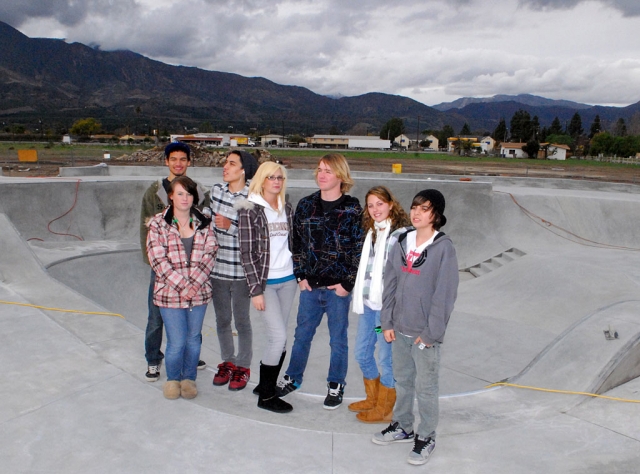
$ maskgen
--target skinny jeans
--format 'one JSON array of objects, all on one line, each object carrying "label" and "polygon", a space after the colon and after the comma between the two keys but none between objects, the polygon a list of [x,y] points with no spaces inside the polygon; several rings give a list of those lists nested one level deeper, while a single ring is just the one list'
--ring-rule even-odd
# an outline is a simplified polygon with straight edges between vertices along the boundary
[{"label": "skinny jeans", "polygon": [[[221,357],[224,362],[230,362],[239,367],[250,368],[252,357],[252,329],[250,317],[250,297],[248,285],[245,279],[233,280],[226,280],[211,278],[213,294],[212,300],[215,312],[217,333],[221,352]],[[238,351],[236,356],[231,323],[233,318],[238,334]]]},{"label": "skinny jeans", "polygon": [[439,417],[439,387],[440,343],[435,343],[430,347],[422,349],[414,342],[416,337],[405,335],[395,331],[396,339],[392,344],[393,348],[393,366],[396,384],[396,402],[393,413],[393,421],[397,423],[408,433],[414,430],[414,399],[417,395],[420,422],[415,433],[424,438],[430,437],[434,439]]},{"label": "skinny jeans", "polygon": [[290,314],[293,302],[298,286],[295,279],[284,282],[273,284],[267,284],[263,294],[265,303],[265,310],[260,313],[264,325],[267,344],[263,352],[262,363],[269,366],[278,366],[282,353],[286,350],[287,334],[287,328]]}]

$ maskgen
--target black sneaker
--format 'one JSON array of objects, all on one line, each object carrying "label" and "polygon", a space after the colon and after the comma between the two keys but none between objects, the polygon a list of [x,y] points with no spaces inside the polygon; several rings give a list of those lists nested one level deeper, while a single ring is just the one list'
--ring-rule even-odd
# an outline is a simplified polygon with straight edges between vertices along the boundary
[{"label": "black sneaker", "polygon": [[419,437],[421,436],[416,436],[413,450],[410,453],[408,457],[407,462],[413,465],[420,465],[425,464],[428,460],[435,447],[435,439],[431,437],[425,438]]},{"label": "black sneaker", "polygon": [[197,365],[197,369],[200,370],[202,370],[206,368],[207,364],[203,360],[199,360]]},{"label": "black sneaker", "polygon": [[301,384],[292,379],[287,375],[285,374],[282,380],[277,383],[276,390],[276,396],[280,398],[300,388]]},{"label": "black sneaker", "polygon": [[406,433],[404,429],[399,426],[399,422],[391,422],[389,426],[380,432],[373,434],[372,442],[379,445],[387,445],[392,443],[401,442],[405,443],[414,440],[414,432]]},{"label": "black sneaker", "polygon": [[327,384],[328,388],[328,393],[325,399],[323,407],[326,409],[331,410],[338,408],[342,404],[344,391],[344,384],[340,384],[335,382],[330,382]]},{"label": "black sneaker", "polygon": [[160,375],[160,372],[161,362],[157,365],[149,365],[146,373],[145,376],[146,381],[150,382],[154,382],[158,380]]}]

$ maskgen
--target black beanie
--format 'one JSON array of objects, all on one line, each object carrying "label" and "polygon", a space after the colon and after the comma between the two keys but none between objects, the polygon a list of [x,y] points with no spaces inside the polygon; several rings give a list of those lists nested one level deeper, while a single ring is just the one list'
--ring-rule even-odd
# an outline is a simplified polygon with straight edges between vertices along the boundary
[{"label": "black beanie", "polygon": [[444,216],[445,204],[445,199],[442,193],[435,189],[426,189],[418,192],[414,199],[420,196],[426,201],[430,202],[433,208],[441,217],[441,227],[445,225],[447,221],[446,217]]},{"label": "black beanie", "polygon": [[235,154],[239,155],[242,166],[245,173],[245,180],[247,181],[253,178],[259,166],[257,161],[255,157],[250,153],[243,150],[234,150],[231,154]]}]

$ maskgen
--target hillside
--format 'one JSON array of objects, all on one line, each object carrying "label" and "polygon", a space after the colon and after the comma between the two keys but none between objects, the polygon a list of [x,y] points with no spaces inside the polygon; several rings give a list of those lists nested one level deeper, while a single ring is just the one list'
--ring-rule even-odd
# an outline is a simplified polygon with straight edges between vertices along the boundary
[{"label": "hillside", "polygon": [[419,116],[421,128],[440,128],[448,122],[459,128],[463,122],[460,118],[446,114],[406,97],[377,93],[335,99],[316,94],[306,88],[280,85],[263,78],[249,78],[234,74],[165,64],[129,51],[100,51],[78,43],[69,44],[59,39],[29,38],[5,23],[0,22],[0,82],[3,92],[0,96],[0,118],[4,121],[36,123],[40,120],[67,127],[76,119],[91,116],[99,118],[107,129],[124,125],[152,128],[194,127],[206,121],[216,129],[225,130],[230,127],[243,132],[251,129],[296,132],[327,133],[332,126],[345,132],[360,123],[370,131],[378,129],[393,116],[404,118],[408,129],[416,129]]},{"label": "hillside", "polygon": [[77,119],[91,117],[99,119],[108,133],[118,129],[143,133],[154,129],[175,131],[208,125],[212,131],[295,133],[328,133],[332,127],[344,133],[376,133],[392,116],[404,119],[407,134],[414,136],[419,129],[440,129],[448,123],[457,133],[465,122],[477,133],[493,131],[501,118],[508,120],[521,108],[538,117],[542,126],[548,126],[556,116],[565,124],[577,110],[581,116],[585,130],[598,113],[606,129],[623,117],[630,132],[640,133],[640,103],[621,108],[588,105],[524,94],[515,96],[499,95],[489,98],[462,98],[453,102],[430,107],[406,97],[379,93],[370,93],[353,97],[329,97],[317,94],[303,87],[280,85],[261,77],[246,77],[230,73],[203,70],[198,68],[168,65],[129,51],[102,51],[77,43],[69,44],[59,39],[29,38],[5,23],[0,23],[0,88],[0,121],[7,125],[20,124],[33,131],[39,127],[59,133],[66,130]]}]

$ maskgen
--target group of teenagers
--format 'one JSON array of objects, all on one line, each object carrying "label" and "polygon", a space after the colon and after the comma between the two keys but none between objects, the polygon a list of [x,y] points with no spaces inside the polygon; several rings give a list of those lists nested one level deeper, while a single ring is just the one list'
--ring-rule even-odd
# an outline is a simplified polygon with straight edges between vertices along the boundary
[{"label": "group of teenagers", "polygon": [[[330,339],[330,360],[324,409],[333,410],[342,405],[348,365],[348,330],[350,309],[359,316],[354,354],[363,375],[366,398],[347,406],[364,423],[389,423],[385,429],[374,434],[372,442],[382,445],[406,441],[415,443],[407,462],[424,465],[434,448],[438,414],[438,380],[441,344],[458,292],[458,263],[451,239],[439,229],[446,224],[444,195],[432,188],[416,193],[408,215],[386,186],[374,186],[366,194],[364,211],[357,198],[347,194],[354,183],[345,157],[337,152],[322,156],[314,173],[319,190],[299,200],[295,210],[285,198],[287,173],[283,165],[268,160],[260,165],[252,154],[238,149],[228,153],[223,169],[223,181],[207,191],[186,175],[191,159],[189,145],[174,141],[165,148],[165,161],[170,175],[148,187],[143,199],[141,215],[141,242],[145,260],[150,264],[149,313],[145,342],[148,381],[157,381],[164,358],[167,378],[162,394],[169,399],[197,397],[197,370],[207,366],[200,358],[203,322],[208,302],[213,302],[222,362],[218,366],[212,384],[242,391],[249,381],[253,339],[249,305],[258,310],[264,329],[265,346],[260,364],[259,382],[253,391],[258,397],[258,407],[277,413],[289,413],[293,407],[282,398],[301,387],[316,329],[326,313]],[[284,377],[278,379],[287,353],[287,326],[294,299],[299,289],[299,301],[294,339]],[[417,396],[420,421],[414,431],[414,400]],[[163,325],[168,336],[164,355],[161,351]],[[237,331],[238,347],[235,351],[232,319]]]}]

